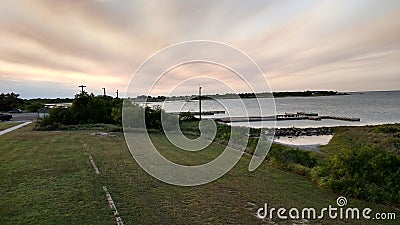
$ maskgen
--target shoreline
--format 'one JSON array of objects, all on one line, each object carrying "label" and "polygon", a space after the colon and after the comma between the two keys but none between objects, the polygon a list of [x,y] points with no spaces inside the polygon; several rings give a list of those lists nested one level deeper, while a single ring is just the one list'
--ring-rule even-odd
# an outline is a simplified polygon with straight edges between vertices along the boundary
[{"label": "shoreline", "polygon": [[335,133],[334,132],[331,127],[308,128],[299,128],[293,127],[291,128],[279,128],[275,129],[275,136],[278,137],[285,137],[292,136],[296,137],[303,136],[315,136],[328,135],[332,135]]},{"label": "shoreline", "polygon": [[324,145],[318,144],[301,145],[290,144],[279,142],[278,142],[274,140],[274,143],[277,144],[278,144],[291,147],[292,148],[296,148],[301,150],[310,151],[321,153],[323,153],[320,148],[320,147]]}]

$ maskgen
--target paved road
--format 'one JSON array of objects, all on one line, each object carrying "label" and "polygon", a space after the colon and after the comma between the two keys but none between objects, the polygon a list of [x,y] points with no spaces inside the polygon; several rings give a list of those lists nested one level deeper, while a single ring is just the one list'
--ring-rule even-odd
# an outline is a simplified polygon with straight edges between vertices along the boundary
[{"label": "paved road", "polygon": [[37,119],[38,115],[38,113],[14,113],[12,114],[13,118],[12,117],[11,121],[33,121]]},{"label": "paved road", "polygon": [[20,124],[10,128],[6,129],[2,131],[0,131],[0,136],[9,132],[13,131],[29,124],[33,122],[30,121],[27,121],[27,122]]}]

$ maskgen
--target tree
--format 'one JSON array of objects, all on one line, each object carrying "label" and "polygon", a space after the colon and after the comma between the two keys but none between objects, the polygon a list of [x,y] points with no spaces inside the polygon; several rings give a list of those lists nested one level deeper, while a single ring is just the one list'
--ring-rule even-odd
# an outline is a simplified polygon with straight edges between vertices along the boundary
[{"label": "tree", "polygon": [[37,110],[42,108],[45,105],[39,102],[33,102],[29,104],[26,104],[25,109],[26,110],[29,112],[37,112]]},{"label": "tree", "polygon": [[45,120],[46,124],[50,124],[59,123],[66,125],[86,124],[101,123],[121,123],[121,117],[122,99],[115,99],[109,96],[95,96],[86,92],[82,92],[74,96],[75,97],[72,102],[72,106],[69,108],[56,108],[51,110],[49,118]]},{"label": "tree", "polygon": [[23,103],[23,100],[18,97],[21,95],[12,92],[10,93],[3,94],[5,93],[0,94],[0,111],[7,111],[19,108]]}]

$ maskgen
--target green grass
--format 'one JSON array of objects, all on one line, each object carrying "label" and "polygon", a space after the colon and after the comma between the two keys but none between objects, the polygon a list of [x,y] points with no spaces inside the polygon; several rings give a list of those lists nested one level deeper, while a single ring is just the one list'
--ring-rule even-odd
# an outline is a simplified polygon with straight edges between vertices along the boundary
[{"label": "green grass", "polygon": [[3,131],[4,130],[20,124],[23,122],[0,122],[0,131]]},{"label": "green grass", "polygon": [[[33,124],[16,131],[0,136],[0,224],[115,224],[102,189],[103,184],[107,186],[113,198],[125,224],[261,224],[260,220],[255,217],[256,210],[267,202],[270,207],[314,207],[318,209],[331,205],[335,206],[337,195],[317,187],[305,177],[282,171],[270,166],[265,163],[254,172],[247,171],[250,156],[244,156],[232,170],[220,179],[205,185],[193,187],[182,187],[166,184],[154,178],[141,169],[131,155],[121,134],[114,136],[91,136],[92,131],[72,131],[50,132],[32,131]],[[150,137],[163,155],[180,163],[190,165],[203,163],[216,157],[223,149],[220,145],[214,144],[197,154],[184,152],[172,146],[162,134],[154,133]],[[354,199],[348,199],[350,207],[370,207],[375,212],[396,212],[399,216],[399,210],[389,206],[369,203]],[[345,220],[314,221],[320,224],[343,224],[351,222],[355,224],[384,224],[385,221]],[[96,175],[88,159],[87,153],[91,153],[100,171],[100,175]],[[292,224],[296,221],[275,221],[281,224]],[[386,224],[393,224],[393,221],[386,221]],[[257,206],[251,206],[250,202]]]},{"label": "green grass", "polygon": [[323,146],[321,150],[329,155],[335,154],[339,150],[347,148],[360,148],[364,146],[375,146],[382,150],[383,150],[397,154],[400,154],[400,143],[400,138],[399,134],[400,128],[400,124],[390,124],[386,125],[373,126],[353,127],[341,127],[335,128],[335,135],[327,146]]},{"label": "green grass", "polygon": [[96,187],[101,185],[94,177],[88,161],[80,145],[80,138],[78,134],[70,133],[44,132],[32,132],[32,124],[19,130],[0,136],[1,151],[0,162],[0,193],[2,197],[0,205],[0,224],[93,224],[93,220],[98,224],[110,224],[112,219],[103,216],[107,211],[104,205],[104,199],[102,190]]}]

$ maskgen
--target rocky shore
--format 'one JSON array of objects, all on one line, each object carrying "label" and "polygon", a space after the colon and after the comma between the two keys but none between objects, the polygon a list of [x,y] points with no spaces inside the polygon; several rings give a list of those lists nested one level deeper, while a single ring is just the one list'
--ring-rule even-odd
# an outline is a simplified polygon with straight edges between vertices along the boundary
[{"label": "rocky shore", "polygon": [[331,135],[334,133],[332,129],[328,127],[310,128],[298,128],[292,127],[294,128],[277,128],[275,131],[275,136],[307,136],[326,135]]}]

